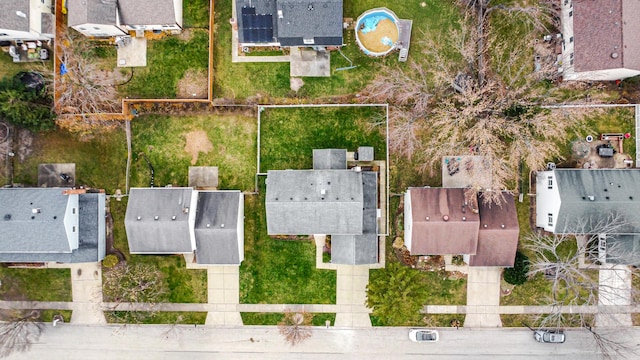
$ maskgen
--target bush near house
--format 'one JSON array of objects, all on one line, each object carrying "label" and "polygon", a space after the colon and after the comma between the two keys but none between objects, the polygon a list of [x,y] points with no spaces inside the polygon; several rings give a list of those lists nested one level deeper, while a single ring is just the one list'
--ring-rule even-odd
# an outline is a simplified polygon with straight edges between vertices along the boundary
[{"label": "bush near house", "polygon": [[529,260],[527,256],[520,252],[517,252],[515,262],[513,268],[506,268],[503,273],[505,281],[510,284],[515,285],[521,285],[527,281],[527,274],[529,270]]}]

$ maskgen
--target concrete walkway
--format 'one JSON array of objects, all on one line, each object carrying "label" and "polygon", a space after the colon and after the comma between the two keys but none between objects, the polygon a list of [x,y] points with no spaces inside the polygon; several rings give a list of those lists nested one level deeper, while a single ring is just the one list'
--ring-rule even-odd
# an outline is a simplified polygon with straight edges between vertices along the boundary
[{"label": "concrete walkway", "polygon": [[335,324],[336,327],[358,328],[372,326],[369,315],[370,311],[365,305],[366,297],[366,289],[369,279],[369,267],[366,265],[357,266],[349,265],[337,265],[337,293],[336,302],[337,308]]},{"label": "concrete walkway", "polygon": [[499,313],[496,311],[500,304],[500,284],[502,268],[494,267],[469,267],[467,282],[467,296],[466,315],[464,323],[464,327],[501,327],[502,323]]},{"label": "concrete walkway", "polygon": [[599,269],[599,276],[598,303],[600,306],[601,310],[596,316],[596,325],[599,327],[609,327],[632,326],[632,321],[631,314],[607,311],[612,306],[620,306],[631,305],[632,274],[628,266],[622,266],[618,265],[607,269]]},{"label": "concrete walkway", "polygon": [[69,268],[71,273],[72,297],[73,301],[68,308],[72,311],[72,316],[70,322],[76,324],[106,324],[106,320],[103,312],[102,295],[102,284],[101,263],[80,263],[78,264],[52,264],[47,267],[54,268]]},{"label": "concrete walkway", "polygon": [[241,316],[238,310],[239,298],[239,266],[214,266],[207,268],[208,284],[208,303],[221,306],[218,309],[223,311],[209,311],[207,315],[205,325],[239,326],[243,325]]}]

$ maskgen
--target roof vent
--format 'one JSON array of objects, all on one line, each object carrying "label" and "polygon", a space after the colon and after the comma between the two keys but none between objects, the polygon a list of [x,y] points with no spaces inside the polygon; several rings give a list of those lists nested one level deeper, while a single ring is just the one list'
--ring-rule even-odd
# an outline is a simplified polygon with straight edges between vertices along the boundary
[{"label": "roof vent", "polygon": [[175,216],[177,215],[174,215],[170,218],[175,221],[177,217]]},{"label": "roof vent", "polygon": [[311,3],[309,3],[308,7],[308,11],[313,11],[314,9],[314,5]]},{"label": "roof vent", "polygon": [[16,11],[16,15],[19,17],[24,18],[26,19],[27,17],[26,13],[25,13],[21,11]]},{"label": "roof vent", "polygon": [[444,215],[443,218],[444,221],[448,221],[449,220],[449,216],[448,215]]},{"label": "roof vent", "polygon": [[188,214],[189,213],[189,209],[188,207],[184,207],[182,210],[182,211],[184,214]]},{"label": "roof vent", "polygon": [[610,56],[612,57],[610,58],[617,59],[619,56],[620,55],[616,52],[612,52]]},{"label": "roof vent", "polygon": [[595,196],[591,195],[587,197],[589,198],[588,199],[591,201],[595,201]]},{"label": "roof vent", "polygon": [[321,189],[320,191],[321,195],[326,195],[326,189]]},{"label": "roof vent", "polygon": [[141,216],[137,216],[136,220],[137,219],[139,221],[143,218]]},{"label": "roof vent", "polygon": [[463,216],[462,219],[462,221],[466,221],[467,218],[465,217],[467,216]]},{"label": "roof vent", "polygon": [[488,225],[486,224],[483,225],[484,228],[488,228]]},{"label": "roof vent", "polygon": [[223,228],[226,226],[223,224],[221,224],[220,227]]},{"label": "roof vent", "polygon": [[211,225],[210,224],[206,224],[206,227],[209,228],[210,228]]},{"label": "roof vent", "polygon": [[157,216],[154,216],[154,220],[157,220],[155,221],[159,220],[159,216],[155,215]]},{"label": "roof vent", "polygon": [[501,228],[504,229],[505,227],[505,225],[503,224],[501,224]]},{"label": "roof vent", "polygon": [[430,219],[429,215],[428,217],[427,215],[425,218],[426,221],[429,221]]},{"label": "roof vent", "polygon": [[4,220],[7,221],[11,220],[12,216],[11,214],[5,214],[4,216]]}]

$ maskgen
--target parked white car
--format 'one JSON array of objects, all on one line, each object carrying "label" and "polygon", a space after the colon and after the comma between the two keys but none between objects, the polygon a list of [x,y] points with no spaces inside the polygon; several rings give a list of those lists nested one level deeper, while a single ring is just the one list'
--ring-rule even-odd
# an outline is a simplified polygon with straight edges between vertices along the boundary
[{"label": "parked white car", "polygon": [[541,329],[543,330],[534,330],[534,336],[535,340],[542,343],[565,343],[565,335],[563,331],[559,330],[547,330]]},{"label": "parked white car", "polygon": [[417,328],[415,329],[410,329],[409,334],[409,339],[414,342],[437,342],[439,338],[438,330],[428,329],[423,329]]}]

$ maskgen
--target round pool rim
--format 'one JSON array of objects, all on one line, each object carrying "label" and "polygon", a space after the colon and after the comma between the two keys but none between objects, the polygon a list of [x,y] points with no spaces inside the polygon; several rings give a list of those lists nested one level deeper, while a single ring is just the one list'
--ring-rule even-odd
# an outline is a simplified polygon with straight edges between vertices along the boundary
[{"label": "round pool rim", "polygon": [[387,8],[382,7],[370,9],[364,12],[357,18],[355,25],[355,38],[358,45],[360,49],[367,55],[377,57],[384,56],[397,48],[397,42],[392,45],[389,49],[383,52],[374,52],[370,50],[361,43],[358,32],[360,25],[364,18],[373,14],[380,13],[388,17],[392,20],[396,27],[399,34],[399,30],[398,23],[399,19],[395,13],[391,10]]}]

